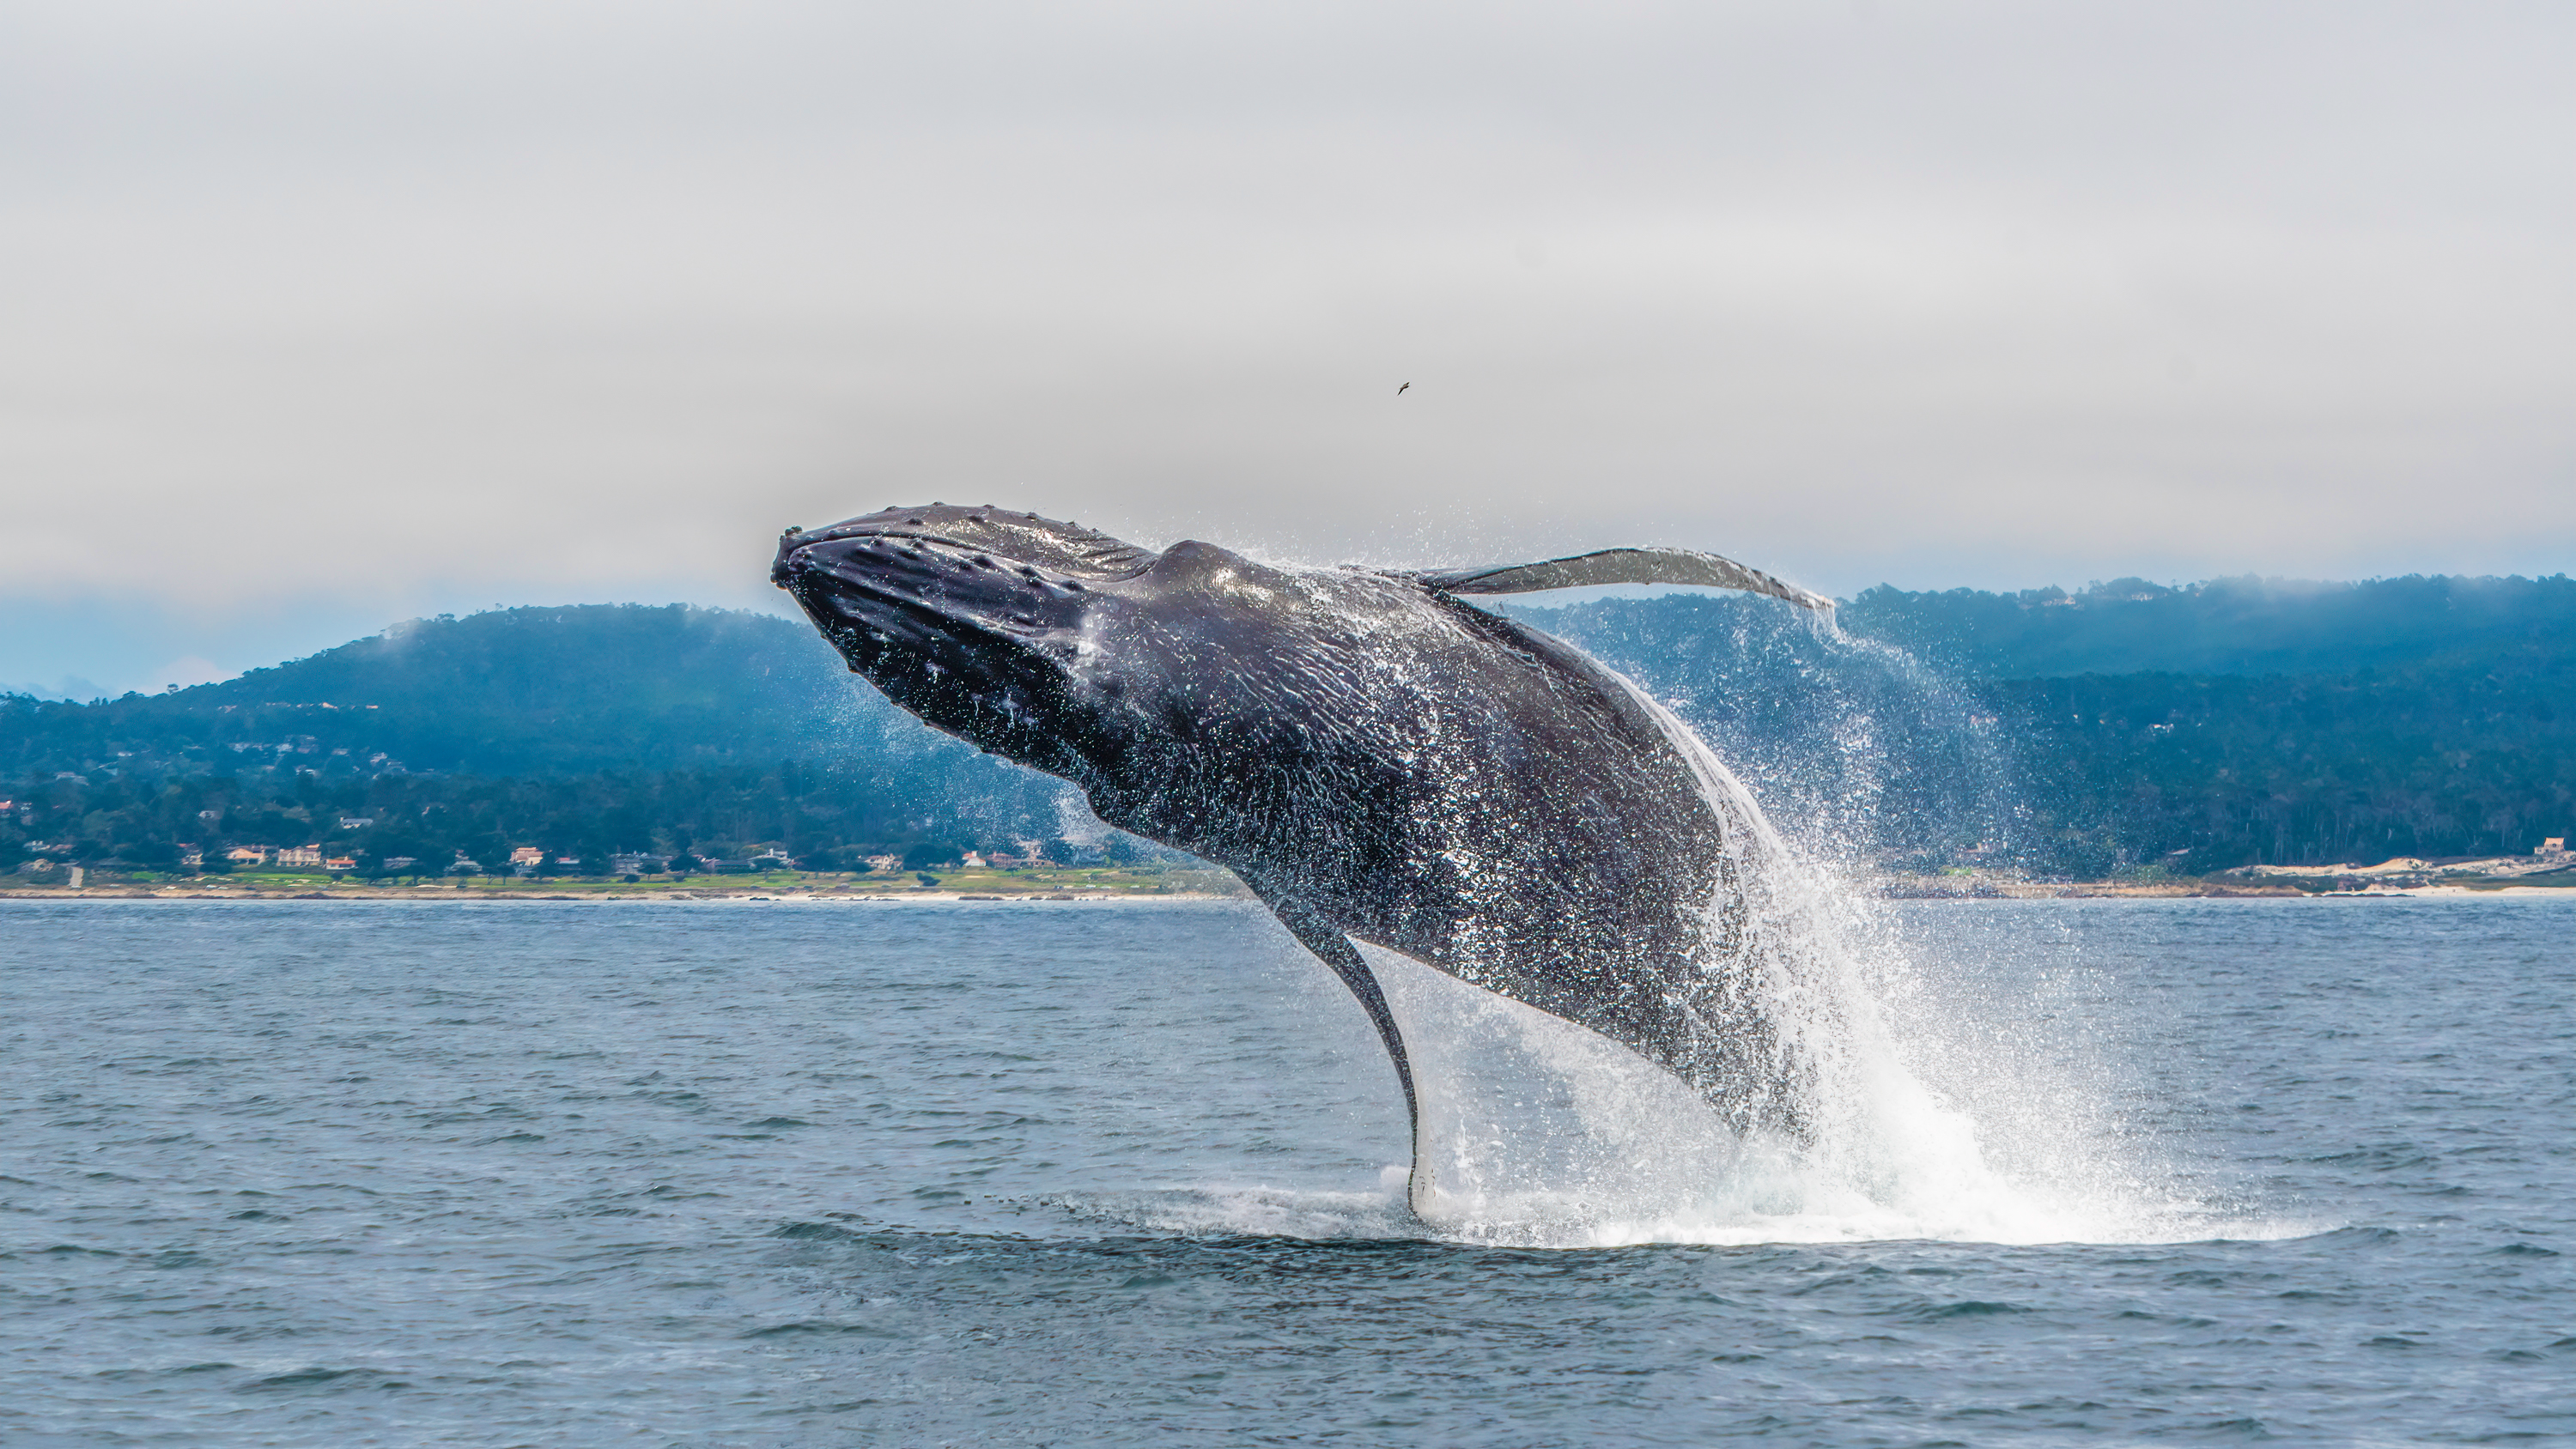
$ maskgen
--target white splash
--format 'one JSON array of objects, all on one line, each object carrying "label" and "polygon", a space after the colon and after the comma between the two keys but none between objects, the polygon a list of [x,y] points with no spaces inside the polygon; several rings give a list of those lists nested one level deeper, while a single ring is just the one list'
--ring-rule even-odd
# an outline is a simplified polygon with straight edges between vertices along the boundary
[{"label": "white splash", "polygon": [[[1321,1192],[1263,1184],[1217,1184],[1065,1203],[1079,1212],[1161,1231],[1337,1238],[1430,1235],[1458,1242],[1542,1248],[1589,1248],[1651,1243],[1744,1244],[1914,1240],[2127,1243],[2295,1237],[2319,1225],[2263,1220],[2205,1200],[2110,1108],[2109,1084],[2063,1017],[2044,1021],[2039,1001],[1929,978],[1882,909],[1776,831],[1747,789],[1680,718],[1629,684],[1690,765],[1728,843],[1728,897],[1707,903],[1712,938],[1738,941],[1768,1003],[1784,1077],[1799,1080],[1806,1131],[1742,1133],[1681,1078],[1604,1036],[1383,949],[1362,945],[1406,1040],[1420,1108],[1413,1163],[1389,1167],[1374,1191]],[[1859,786],[1844,809],[1871,810],[1875,739],[1863,719],[1844,738]],[[1818,630],[1848,645],[1827,617]]]},{"label": "white splash", "polygon": [[1443,1237],[1502,1244],[1574,1247],[1653,1242],[1733,1243],[1937,1239],[2014,1243],[2175,1241],[2223,1236],[2279,1236],[2307,1229],[2227,1219],[2198,1202],[2117,1128],[2097,1083],[2044,1045],[2000,1035],[1926,988],[1864,900],[1777,836],[1745,789],[1683,723],[1639,692],[1693,766],[1737,853],[1749,951],[1757,952],[1785,1051],[1808,1076],[1810,1130],[1802,1138],[1735,1131],[1685,1082],[1606,1037],[1381,949],[1364,947],[1403,1028],[1422,1101],[1410,1204]]}]

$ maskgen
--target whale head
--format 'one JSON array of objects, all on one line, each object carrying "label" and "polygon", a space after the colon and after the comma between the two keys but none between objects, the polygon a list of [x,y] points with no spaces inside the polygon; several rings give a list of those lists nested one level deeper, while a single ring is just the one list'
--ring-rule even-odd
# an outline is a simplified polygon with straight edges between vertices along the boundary
[{"label": "whale head", "polygon": [[1279,570],[1207,542],[1183,541],[1156,553],[1073,523],[998,508],[934,505],[886,510],[781,537],[772,573],[849,664],[906,711],[985,750],[1115,796],[1133,796],[1161,770],[1204,756],[1232,713],[1226,701],[1265,693],[1256,677],[1293,667],[1313,650],[1316,616],[1337,579],[1421,598],[1420,589],[1383,575]]}]

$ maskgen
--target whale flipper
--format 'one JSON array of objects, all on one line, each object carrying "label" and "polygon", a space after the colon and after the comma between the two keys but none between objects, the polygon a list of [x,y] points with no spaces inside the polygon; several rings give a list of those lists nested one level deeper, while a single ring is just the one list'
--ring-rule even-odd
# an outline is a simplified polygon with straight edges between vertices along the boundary
[{"label": "whale flipper", "polygon": [[1452,594],[1502,594],[1607,584],[1673,584],[1735,589],[1777,597],[1810,609],[1829,612],[1835,607],[1831,600],[1725,558],[1689,550],[1662,548],[1617,548],[1533,563],[1426,572],[1413,576],[1424,585]]},{"label": "whale flipper", "polygon": [[1308,949],[1327,964],[1354,994],[1379,1032],[1394,1065],[1407,1106],[1409,1127],[1418,1142],[1420,1122],[1416,1089],[1402,1037],[1383,990],[1361,954],[1343,932],[1310,907],[1290,899],[1282,899],[1257,891],[1276,916]]}]

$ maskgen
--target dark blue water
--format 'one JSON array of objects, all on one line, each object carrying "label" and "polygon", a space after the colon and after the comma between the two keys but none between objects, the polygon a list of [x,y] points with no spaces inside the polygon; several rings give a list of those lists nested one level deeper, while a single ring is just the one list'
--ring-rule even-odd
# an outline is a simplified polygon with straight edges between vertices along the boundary
[{"label": "dark blue water", "polygon": [[[1800,1444],[2463,1443],[2576,1436],[2576,902],[2411,901],[1931,904],[1890,918],[1911,976],[1888,989],[1909,1066],[1975,1143],[1838,1187],[1665,1216],[1634,1246],[1507,1247],[1503,1229],[1431,1235],[1401,1207],[1405,1132],[1390,1073],[1355,1006],[1257,912],[1217,905],[0,903],[0,1336],[0,1441],[10,1445],[1687,1444],[1744,1437]],[[1975,1241],[2046,1236],[2061,1222],[2113,1241]]]}]

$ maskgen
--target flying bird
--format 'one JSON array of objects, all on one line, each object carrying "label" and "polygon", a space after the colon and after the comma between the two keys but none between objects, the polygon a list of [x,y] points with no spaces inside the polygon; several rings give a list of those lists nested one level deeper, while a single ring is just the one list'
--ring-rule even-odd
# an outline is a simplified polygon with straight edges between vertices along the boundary
[{"label": "flying bird", "polygon": [[1411,383],[1407,382],[1400,385],[1397,391],[1397,395],[1401,395],[1408,389]]}]

